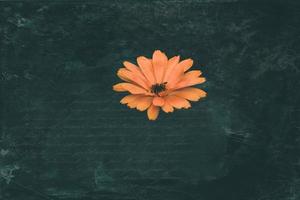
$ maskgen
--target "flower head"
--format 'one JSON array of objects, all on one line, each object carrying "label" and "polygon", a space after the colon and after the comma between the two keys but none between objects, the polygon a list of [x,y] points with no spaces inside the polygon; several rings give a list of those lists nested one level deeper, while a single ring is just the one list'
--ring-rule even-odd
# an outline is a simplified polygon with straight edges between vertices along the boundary
[{"label": "flower head", "polygon": [[113,89],[118,92],[129,92],[130,94],[121,99],[121,104],[126,104],[130,108],[135,108],[140,111],[145,111],[146,109],[149,120],[156,120],[158,116],[160,108],[166,113],[173,112],[174,108],[179,109],[186,109],[191,107],[190,101],[197,101],[206,96],[206,92],[200,89],[190,86],[193,86],[205,82],[205,78],[201,76],[201,70],[195,70],[187,71],[193,66],[193,59],[187,59],[180,61],[180,57],[176,56],[169,59],[167,57],[164,53],[159,50],[155,50],[151,60],[143,56],[137,57],[137,62],[138,66],[127,61],[124,62],[124,68],[120,68],[117,73],[118,77],[126,82],[119,83],[114,85]]}]

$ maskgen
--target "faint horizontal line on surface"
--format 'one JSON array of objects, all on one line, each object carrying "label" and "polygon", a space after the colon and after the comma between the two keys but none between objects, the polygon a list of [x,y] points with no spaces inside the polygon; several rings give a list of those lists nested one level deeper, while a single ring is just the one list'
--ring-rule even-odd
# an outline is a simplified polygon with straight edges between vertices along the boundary
[{"label": "faint horizontal line on surface", "polygon": [[[97,3],[98,5],[99,1],[99,0],[0,0],[0,2],[46,2],[65,3],[82,3],[87,4],[91,3],[92,4]],[[245,0],[166,0],[161,2],[172,3],[231,3],[242,2]],[[120,1],[111,1],[105,0],[107,1],[100,1],[103,4],[107,3],[106,4],[110,3],[110,4],[114,3],[118,3],[120,4],[124,2]],[[140,0],[139,3],[140,4],[145,3],[149,3],[149,1],[144,1]],[[137,1],[131,0],[132,2],[136,2]],[[127,1],[127,3],[129,2],[131,1]]]},{"label": "faint horizontal line on surface", "polygon": [[[86,130],[90,129],[94,130],[111,129],[140,129],[150,129],[150,130],[158,128],[161,130],[165,129],[169,129],[180,128],[180,129],[195,128],[206,127],[207,129],[207,124],[204,124],[203,122],[202,126],[198,124],[199,125],[185,125],[184,127],[181,125],[176,125],[178,126],[172,125],[168,125],[164,126],[160,125],[154,126],[156,125],[147,125],[143,126],[139,125],[135,126],[131,125],[121,125],[123,124],[114,125],[108,126],[110,125],[96,126],[84,125],[76,127],[71,127],[65,126],[61,127],[61,126],[56,128],[57,130],[64,129],[75,129],[82,130],[82,129]],[[24,127],[25,126],[13,127],[16,128],[20,128],[30,130],[43,130],[52,128],[46,125],[44,126]]]}]

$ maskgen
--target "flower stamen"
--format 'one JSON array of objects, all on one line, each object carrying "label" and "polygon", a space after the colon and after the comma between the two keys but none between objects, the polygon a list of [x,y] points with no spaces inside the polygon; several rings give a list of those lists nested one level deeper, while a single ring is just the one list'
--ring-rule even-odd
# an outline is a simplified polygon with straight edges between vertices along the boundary
[{"label": "flower stamen", "polygon": [[151,86],[151,93],[153,93],[159,96],[159,92],[160,93],[166,90],[166,86],[167,82],[163,83],[158,84],[158,83]]}]

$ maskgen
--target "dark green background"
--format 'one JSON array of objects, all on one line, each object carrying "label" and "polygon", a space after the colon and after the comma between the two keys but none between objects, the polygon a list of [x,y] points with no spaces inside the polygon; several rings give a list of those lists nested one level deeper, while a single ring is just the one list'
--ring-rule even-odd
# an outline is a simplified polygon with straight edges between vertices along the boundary
[{"label": "dark green background", "polygon": [[[1,80],[0,200],[29,200],[52,199],[83,200],[87,199],[130,200],[300,200],[300,166],[299,107],[300,95],[299,91],[300,5],[297,1],[220,1],[180,0],[176,1],[112,1],[86,2],[80,1],[0,2],[0,12],[1,50],[0,54]],[[151,56],[154,49],[159,49],[171,56],[179,54],[183,58],[194,58],[194,69],[201,69],[208,82],[200,86],[208,92],[208,97],[192,105],[192,109],[166,114],[162,113],[156,122],[148,121],[145,114],[118,104],[124,94],[112,92],[112,85],[118,82],[116,72],[124,60],[135,62],[135,58],[140,55]]]}]

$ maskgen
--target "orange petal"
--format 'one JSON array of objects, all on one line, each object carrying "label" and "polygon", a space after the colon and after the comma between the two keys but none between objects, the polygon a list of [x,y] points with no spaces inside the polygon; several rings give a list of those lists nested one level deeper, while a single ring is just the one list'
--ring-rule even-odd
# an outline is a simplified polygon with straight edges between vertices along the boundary
[{"label": "orange petal", "polygon": [[181,78],[184,74],[184,67],[181,63],[183,62],[181,62],[175,66],[168,79],[166,82],[167,82],[167,87],[170,89],[175,87],[175,85]]},{"label": "orange petal", "polygon": [[165,102],[163,106],[162,105],[162,110],[167,113],[171,112],[175,111],[174,110],[173,106],[169,104],[167,100],[165,100]]},{"label": "orange petal", "polygon": [[139,104],[141,99],[142,99],[141,95],[140,97],[138,97],[129,102],[127,105],[129,108],[136,108],[138,104]]},{"label": "orange petal", "polygon": [[191,107],[191,104],[184,98],[173,95],[168,96],[166,97],[166,101],[172,106],[178,109],[184,108],[188,108]]},{"label": "orange petal", "polygon": [[190,59],[186,59],[180,62],[180,63],[183,67],[184,68],[184,72],[188,70],[192,67],[193,63],[193,60],[189,58]]},{"label": "orange petal", "polygon": [[[175,85],[173,89],[180,88],[182,88],[184,84],[184,83],[188,83],[192,81],[193,82],[192,80],[200,78],[199,76],[203,73],[199,70],[192,70],[184,74],[178,82],[176,86]],[[184,86],[187,87],[189,86]]]},{"label": "orange petal", "polygon": [[176,65],[179,63],[180,57],[181,56],[176,56],[172,57],[172,58],[168,60],[167,68],[165,72],[164,79],[163,77],[163,82],[167,82],[171,73]]},{"label": "orange petal", "polygon": [[114,85],[113,86],[113,90],[119,92],[121,92],[128,91],[122,87],[123,83],[119,83]]},{"label": "orange petal", "polygon": [[128,95],[124,97],[123,97],[120,102],[122,104],[126,104],[131,102],[137,98],[138,97],[140,97],[140,95]]},{"label": "orange petal", "polygon": [[185,73],[183,77],[181,78],[183,79],[187,79],[200,77],[199,76],[203,73],[199,70],[192,70],[190,71]]},{"label": "orange petal", "polygon": [[200,89],[191,87],[187,87],[189,88],[184,88],[180,90],[177,90],[169,94],[172,95],[173,95],[184,98],[191,101],[197,101],[201,98],[205,97],[206,96],[206,92]]},{"label": "orange petal", "polygon": [[136,75],[148,85],[148,87],[150,87],[150,83],[149,82],[143,74],[139,67],[134,64],[127,61],[124,61],[123,63],[125,67],[126,68],[130,71],[134,73]]},{"label": "orange petal", "polygon": [[137,106],[136,108],[140,111],[144,111],[149,108],[149,107],[152,103],[152,101],[153,97],[146,96],[138,99],[137,98],[138,102]]},{"label": "orange petal", "polygon": [[120,68],[117,73],[118,77],[123,80],[129,82],[133,82],[142,87],[146,89],[147,91],[149,88],[149,87],[146,83],[146,82],[142,80],[139,76],[130,71],[125,68]]},{"label": "orange petal", "polygon": [[124,68],[120,68],[119,70],[118,68],[117,76],[121,79],[127,82],[130,82],[130,79],[126,77],[127,76],[123,74],[127,72],[126,71],[130,72]]},{"label": "orange petal", "polygon": [[149,121],[150,120],[156,120],[159,114],[159,107],[152,105],[148,108],[147,113]]},{"label": "orange petal", "polygon": [[157,96],[153,98],[153,105],[158,106],[163,106],[165,102],[165,100],[161,97],[159,97]]},{"label": "orange petal", "polygon": [[154,75],[153,68],[151,60],[143,56],[141,56],[137,58],[137,62],[141,69],[141,71],[142,71],[144,75],[147,79],[152,85],[156,83],[156,81]]},{"label": "orange petal", "polygon": [[140,71],[138,67],[139,66],[137,66],[134,64],[130,62],[126,61],[124,61],[123,64],[125,67],[126,68],[131,71],[133,72],[137,72]]},{"label": "orange petal", "polygon": [[207,80],[203,77],[197,77],[199,78],[188,79],[184,79],[182,80],[178,83],[176,85],[174,88],[174,89],[178,89],[191,86],[203,83]]},{"label": "orange petal", "polygon": [[147,94],[147,91],[144,89],[138,86],[131,83],[120,83],[115,85],[114,84],[113,89],[116,91],[128,91],[132,94]]},{"label": "orange petal", "polygon": [[168,83],[167,86],[169,89],[173,89],[175,87],[176,83],[177,83],[183,78],[185,74],[183,73],[192,66],[193,62],[193,60],[191,59],[187,59],[182,61],[175,66],[173,70],[170,74],[167,81],[166,82]]},{"label": "orange petal", "polygon": [[156,79],[157,83],[162,83],[163,79],[164,72],[166,68],[168,63],[168,59],[166,55],[162,52],[159,50],[155,50],[153,54],[152,61],[154,72]]}]

